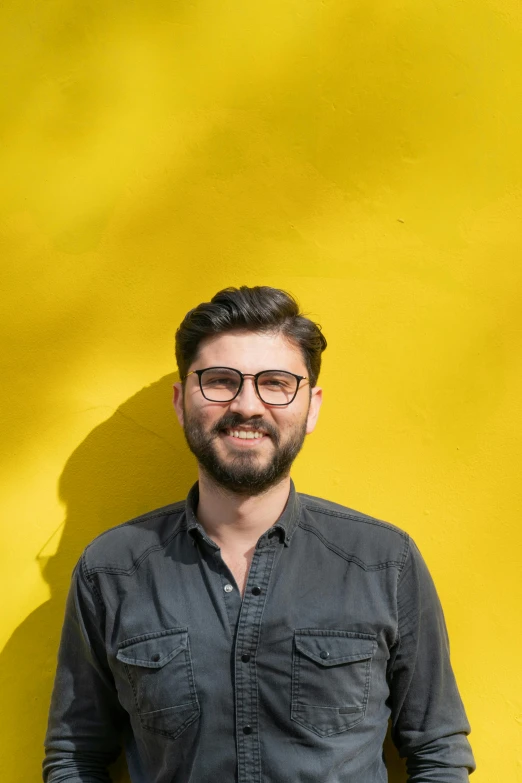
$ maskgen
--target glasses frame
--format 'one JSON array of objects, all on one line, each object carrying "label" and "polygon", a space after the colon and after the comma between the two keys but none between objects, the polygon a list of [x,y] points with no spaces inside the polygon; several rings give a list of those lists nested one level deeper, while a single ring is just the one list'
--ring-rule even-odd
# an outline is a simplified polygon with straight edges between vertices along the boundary
[{"label": "glasses frame", "polygon": [[[254,379],[254,385],[257,396],[263,404],[272,407],[281,407],[289,405],[294,401],[300,388],[301,381],[305,380],[309,380],[309,376],[301,376],[286,370],[264,370],[254,374],[245,374],[235,368],[223,366],[213,366],[202,369],[190,371],[183,380],[195,373],[198,377],[200,390],[204,399],[211,402],[227,404],[235,400],[240,393],[243,387],[245,378],[250,377]],[[297,383],[296,389],[292,399],[284,403],[273,403],[265,402],[259,391],[258,384],[258,380],[261,375],[271,372],[283,372],[292,376],[296,379]],[[219,370],[219,369],[235,371],[240,377],[240,383],[236,393],[230,400],[211,400],[204,394],[202,383],[202,374],[208,370]]]}]

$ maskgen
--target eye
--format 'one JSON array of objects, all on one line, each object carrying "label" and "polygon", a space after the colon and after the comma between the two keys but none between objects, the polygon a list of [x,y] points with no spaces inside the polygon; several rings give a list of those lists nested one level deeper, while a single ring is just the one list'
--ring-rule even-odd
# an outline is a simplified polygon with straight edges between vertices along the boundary
[{"label": "eye", "polygon": [[237,388],[239,382],[239,378],[234,372],[219,369],[206,371],[202,375],[202,384],[205,388],[212,389],[230,389]]},{"label": "eye", "polygon": [[280,372],[282,373],[272,373],[260,376],[259,380],[259,384],[264,388],[276,390],[283,390],[285,391],[294,388],[296,383],[295,379],[292,375]]},{"label": "eye", "polygon": [[225,377],[216,377],[209,379],[204,379],[204,385],[210,387],[214,388],[221,387],[229,387],[234,385],[238,382],[233,379]]}]

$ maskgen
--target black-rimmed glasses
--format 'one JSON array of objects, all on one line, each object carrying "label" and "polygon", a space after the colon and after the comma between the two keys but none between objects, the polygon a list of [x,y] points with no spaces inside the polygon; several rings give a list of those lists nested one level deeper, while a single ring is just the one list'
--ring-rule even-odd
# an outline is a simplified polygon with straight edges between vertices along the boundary
[{"label": "black-rimmed glasses", "polygon": [[243,386],[245,376],[253,378],[257,394],[263,403],[270,405],[288,405],[294,400],[302,380],[309,380],[306,376],[302,376],[281,370],[265,370],[255,374],[245,374],[233,368],[225,367],[211,367],[205,369],[190,371],[185,378],[194,373],[198,376],[200,388],[204,398],[213,402],[230,402],[238,396]]}]

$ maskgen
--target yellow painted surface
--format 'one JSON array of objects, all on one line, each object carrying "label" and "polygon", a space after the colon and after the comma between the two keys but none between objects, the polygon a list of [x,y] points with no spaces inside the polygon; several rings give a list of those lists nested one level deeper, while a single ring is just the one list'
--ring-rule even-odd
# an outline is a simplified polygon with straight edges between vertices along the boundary
[{"label": "yellow painted surface", "polygon": [[[0,60],[3,76],[0,213],[2,356],[1,552],[0,707],[3,782],[38,781],[46,716],[65,597],[71,571],[82,547],[99,532],[137,513],[182,497],[196,474],[170,408],[174,331],[187,310],[227,284],[267,284],[290,289],[323,327],[329,342],[321,380],[326,396],[319,427],[295,465],[297,487],[387,519],[414,535],[433,573],[445,608],[456,674],[471,722],[478,783],[522,781],[521,605],[522,307],[522,7],[519,0],[275,0],[237,3],[230,0],[107,2],[6,0],[0,10]],[[390,779],[402,780],[399,764]]]}]

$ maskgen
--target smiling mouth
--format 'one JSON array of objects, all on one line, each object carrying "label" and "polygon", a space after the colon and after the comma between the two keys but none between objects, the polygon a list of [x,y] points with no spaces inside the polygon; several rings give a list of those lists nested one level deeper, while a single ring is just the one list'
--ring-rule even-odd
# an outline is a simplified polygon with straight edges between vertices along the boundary
[{"label": "smiling mouth", "polygon": [[266,436],[265,432],[260,430],[246,429],[227,429],[222,432],[227,435],[231,437],[236,440],[259,440]]}]

